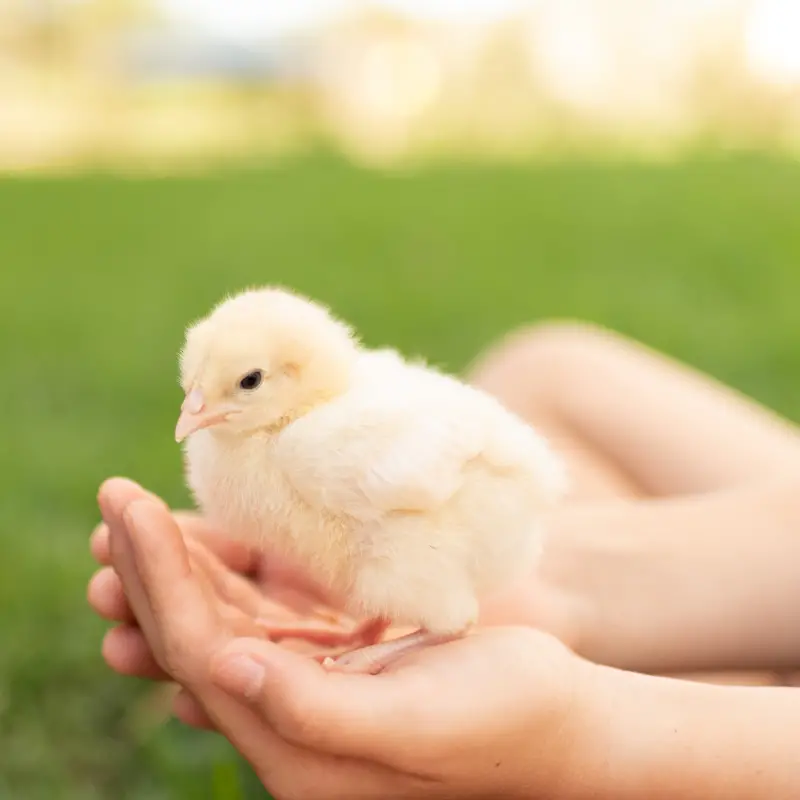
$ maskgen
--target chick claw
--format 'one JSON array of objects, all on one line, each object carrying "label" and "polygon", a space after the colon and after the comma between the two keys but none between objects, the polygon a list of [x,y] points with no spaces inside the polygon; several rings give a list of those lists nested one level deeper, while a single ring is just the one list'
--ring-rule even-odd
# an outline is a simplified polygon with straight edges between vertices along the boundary
[{"label": "chick claw", "polygon": [[381,619],[369,620],[349,630],[334,621],[330,616],[331,624],[326,626],[324,622],[314,622],[298,621],[290,623],[283,621],[271,621],[267,619],[261,619],[257,621],[272,641],[280,641],[284,639],[298,639],[324,647],[333,648],[358,645],[371,646],[379,641],[388,627],[388,623]]},{"label": "chick claw", "polygon": [[376,675],[392,663],[403,657],[438,644],[444,644],[461,638],[466,634],[461,632],[453,634],[435,634],[425,630],[420,630],[395,639],[367,645],[343,654],[335,658],[328,657],[321,663],[327,670],[339,672]]}]

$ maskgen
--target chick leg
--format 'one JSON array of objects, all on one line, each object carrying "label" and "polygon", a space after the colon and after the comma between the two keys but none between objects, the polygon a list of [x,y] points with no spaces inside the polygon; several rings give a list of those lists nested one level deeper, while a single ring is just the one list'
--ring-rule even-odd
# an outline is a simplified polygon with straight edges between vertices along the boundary
[{"label": "chick leg", "polygon": [[380,641],[381,637],[389,626],[388,622],[380,618],[368,620],[349,630],[336,623],[324,624],[327,618],[323,617],[320,622],[300,621],[290,623],[282,621],[258,620],[259,624],[273,641],[279,641],[283,639],[299,639],[325,647],[370,646]]},{"label": "chick leg", "polygon": [[390,664],[402,657],[434,645],[443,644],[460,639],[467,634],[467,630],[455,633],[443,634],[436,634],[421,628],[417,631],[392,640],[372,644],[355,649],[336,658],[326,658],[322,665],[332,671],[355,673],[378,674]]}]

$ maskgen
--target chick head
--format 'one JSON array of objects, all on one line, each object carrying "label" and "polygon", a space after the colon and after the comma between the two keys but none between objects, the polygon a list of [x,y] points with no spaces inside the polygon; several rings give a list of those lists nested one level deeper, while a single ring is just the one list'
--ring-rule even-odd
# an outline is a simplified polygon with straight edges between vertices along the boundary
[{"label": "chick head", "polygon": [[359,346],[350,328],[336,319],[322,306],[282,289],[267,288],[248,291],[223,301],[208,316],[188,328],[180,360],[181,385],[186,395],[175,431],[176,440],[181,441],[200,429],[211,428],[223,435],[249,435],[255,432],[278,430],[310,409],[347,391]]}]

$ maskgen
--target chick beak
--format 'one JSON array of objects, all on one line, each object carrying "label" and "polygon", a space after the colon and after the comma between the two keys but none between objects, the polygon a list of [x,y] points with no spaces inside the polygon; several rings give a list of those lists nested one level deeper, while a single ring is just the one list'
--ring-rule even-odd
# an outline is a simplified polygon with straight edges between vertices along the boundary
[{"label": "chick beak", "polygon": [[222,409],[207,408],[203,395],[198,389],[192,389],[186,396],[181,408],[181,412],[175,430],[175,438],[177,442],[181,442],[193,433],[204,428],[210,427],[224,421],[229,415],[228,410]]}]

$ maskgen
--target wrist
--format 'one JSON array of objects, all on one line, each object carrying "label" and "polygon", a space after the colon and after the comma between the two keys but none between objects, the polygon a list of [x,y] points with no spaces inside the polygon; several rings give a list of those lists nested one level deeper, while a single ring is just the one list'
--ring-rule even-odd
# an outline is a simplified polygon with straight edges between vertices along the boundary
[{"label": "wrist", "polygon": [[[603,754],[605,750],[603,742],[598,742],[596,737],[606,735],[601,726],[606,725],[615,701],[615,686],[607,679],[605,669],[582,659],[565,648],[552,649],[555,659],[546,671],[554,679],[543,687],[541,678],[532,682],[531,689],[521,701],[528,707],[528,723],[526,736],[520,737],[522,750],[518,761],[519,767],[513,787],[506,787],[505,796],[528,800],[535,796],[558,800],[605,800],[618,800],[613,792],[598,794],[598,787],[605,782]],[[537,657],[540,668],[547,653],[540,648]],[[550,702],[549,708],[543,708],[543,695]],[[530,787],[536,786],[536,792],[532,794]]]},{"label": "wrist", "polygon": [[683,755],[691,750],[692,725],[687,726],[687,712],[679,692],[675,692],[678,682],[591,664],[584,684],[585,690],[572,747],[573,756],[570,768],[561,785],[557,797],[570,800],[640,800],[644,797],[654,800],[683,798],[682,787],[675,777],[685,765]]},{"label": "wrist", "polygon": [[[759,749],[751,742],[742,747],[742,721],[750,714],[760,713],[765,720],[776,719],[775,708],[759,708],[751,689],[712,686],[628,672],[597,665],[576,656],[551,638],[529,631],[531,649],[519,653],[536,677],[520,686],[519,709],[525,710],[504,754],[509,764],[515,765],[503,783],[501,796],[529,800],[535,797],[571,800],[702,800],[718,788],[734,788],[751,773],[757,776],[766,759],[742,768],[742,761]],[[794,758],[783,757],[784,767],[793,772]],[[499,783],[491,783],[492,796],[500,796]],[[769,778],[769,785],[779,785],[780,775]],[[792,742],[787,723],[783,739]],[[738,768],[742,777],[730,780]],[[754,785],[767,784],[759,778]]]},{"label": "wrist", "polygon": [[604,505],[592,508],[565,508],[548,519],[549,534],[539,574],[544,596],[557,598],[554,614],[546,612],[543,626],[583,656],[595,662],[650,673],[777,668],[797,665],[796,631],[800,620],[796,567],[800,544],[796,533],[800,518],[800,500],[795,477],[699,498]]},{"label": "wrist", "polygon": [[542,627],[584,658],[603,663],[604,644],[614,626],[606,621],[610,609],[613,618],[615,588],[626,575],[636,574],[637,569],[646,558],[644,537],[633,538],[615,533],[609,536],[602,528],[598,533],[598,523],[602,523],[602,510],[570,510],[553,516],[539,572],[539,579],[543,588],[542,595],[549,599]]},{"label": "wrist", "polygon": [[751,799],[800,796],[800,786],[794,734],[800,714],[800,698],[793,688],[719,686],[596,667],[590,696],[584,701],[579,734],[573,743],[576,759],[558,797],[568,800],[701,800],[711,797],[745,797]]}]

